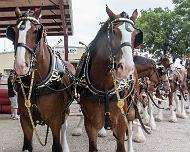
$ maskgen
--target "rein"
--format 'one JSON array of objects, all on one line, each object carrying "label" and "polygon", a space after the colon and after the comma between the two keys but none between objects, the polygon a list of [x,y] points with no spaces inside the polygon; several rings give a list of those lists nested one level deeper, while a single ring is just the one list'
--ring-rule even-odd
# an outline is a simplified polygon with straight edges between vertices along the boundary
[{"label": "rein", "polygon": [[22,81],[19,75],[19,79],[21,86],[21,88],[25,102],[25,106],[27,109],[29,116],[31,124],[36,136],[38,141],[42,146],[46,146],[47,141],[46,139],[44,144],[43,144],[40,138],[38,132],[37,134],[37,130],[33,120],[31,110],[30,111],[31,105],[31,97],[32,91],[34,80],[35,70],[32,71],[30,86],[29,87],[29,91],[28,96],[26,95]]}]

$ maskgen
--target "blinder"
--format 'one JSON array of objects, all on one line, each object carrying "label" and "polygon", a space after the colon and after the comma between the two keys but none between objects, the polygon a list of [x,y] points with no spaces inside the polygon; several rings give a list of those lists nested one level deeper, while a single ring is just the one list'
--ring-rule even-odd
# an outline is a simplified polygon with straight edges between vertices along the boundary
[{"label": "blinder", "polygon": [[40,24],[40,28],[37,30],[36,37],[36,43],[37,45],[40,41],[42,37],[43,31],[43,26],[44,25]]},{"label": "blinder", "polygon": [[15,43],[15,36],[16,34],[13,27],[9,26],[8,26],[6,30],[6,37],[13,42],[14,45]]},{"label": "blinder", "polygon": [[134,48],[135,48],[142,44],[143,40],[143,33],[140,29],[136,29],[138,32],[135,37],[134,42]]},{"label": "blinder", "polygon": [[162,76],[166,74],[166,70],[165,72],[164,67],[158,67],[158,72],[160,76]]}]

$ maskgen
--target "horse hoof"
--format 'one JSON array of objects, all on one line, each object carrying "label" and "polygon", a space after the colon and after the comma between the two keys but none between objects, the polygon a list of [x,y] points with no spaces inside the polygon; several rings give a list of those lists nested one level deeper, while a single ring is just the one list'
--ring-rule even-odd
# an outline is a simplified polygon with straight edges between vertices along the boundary
[{"label": "horse hoof", "polygon": [[135,135],[137,136],[133,137],[133,141],[138,143],[142,143],[146,141],[146,139],[144,135],[145,134],[141,135]]},{"label": "horse hoof", "polygon": [[160,118],[157,118],[156,116],[155,121],[160,122],[164,119]]},{"label": "horse hoof", "polygon": [[105,129],[103,127],[98,133],[98,137],[106,137],[107,135],[107,133]]},{"label": "horse hoof", "polygon": [[72,133],[72,136],[81,136],[82,134],[82,129],[80,128],[75,128]]},{"label": "horse hoof", "polygon": [[185,119],[187,119],[187,114],[184,112],[182,113],[180,118]]},{"label": "horse hoof", "polygon": [[190,114],[190,109],[187,109],[186,112],[188,114]]},{"label": "horse hoof", "polygon": [[169,122],[174,123],[178,122],[177,121],[177,118],[176,117],[174,118],[175,117],[170,117],[169,120]]},{"label": "horse hoof", "polygon": [[156,130],[156,124],[150,124],[151,130]]},{"label": "horse hoof", "polygon": [[132,149],[128,149],[128,152],[134,152],[134,150]]},{"label": "horse hoof", "polygon": [[152,117],[150,118],[149,127],[151,127],[152,130],[156,130],[156,126],[155,119]]},{"label": "horse hoof", "polygon": [[159,115],[158,114],[155,118],[155,121],[160,122],[163,120],[163,116]]},{"label": "horse hoof", "polygon": [[178,118],[181,118],[181,113],[177,112],[176,115]]}]

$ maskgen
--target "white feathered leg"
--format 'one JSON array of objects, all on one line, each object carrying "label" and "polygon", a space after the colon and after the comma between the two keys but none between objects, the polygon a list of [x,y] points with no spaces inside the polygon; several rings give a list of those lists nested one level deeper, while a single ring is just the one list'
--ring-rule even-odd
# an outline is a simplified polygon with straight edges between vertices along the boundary
[{"label": "white feathered leg", "polygon": [[102,128],[98,133],[98,137],[106,137],[107,135],[107,133],[104,127],[102,127]]},{"label": "white feathered leg", "polygon": [[177,119],[176,114],[174,110],[174,106],[172,105],[170,105],[170,109],[171,115],[169,118],[169,122],[171,122],[176,123],[177,121]]},{"label": "white feathered leg", "polygon": [[80,116],[80,119],[78,124],[76,128],[75,127],[72,133],[72,136],[81,136],[83,131],[84,123],[84,116]]},{"label": "white feathered leg", "polygon": [[134,152],[132,140],[132,134],[133,136],[132,127],[132,121],[129,121],[128,126],[128,152]]},{"label": "white feathered leg", "polygon": [[64,152],[70,152],[67,140],[66,136],[67,124],[67,117],[69,116],[66,116],[65,121],[61,128],[61,143],[63,151]]},{"label": "white feathered leg", "polygon": [[181,117],[181,111],[179,107],[179,99],[176,93],[177,92],[173,93],[173,95],[176,105],[176,115],[177,117]]},{"label": "white feathered leg", "polygon": [[[158,113],[155,117],[155,120],[159,122],[161,122],[163,119],[163,109],[158,109]],[[158,105],[160,108],[162,104],[158,104]]]},{"label": "white feathered leg", "polygon": [[187,115],[185,111],[185,107],[184,103],[185,105],[185,101],[182,95],[181,96],[181,118],[186,119],[187,119]]},{"label": "white feathered leg", "polygon": [[155,120],[153,114],[153,109],[152,102],[150,100],[152,99],[149,99],[149,104],[148,102],[149,106],[149,113],[150,117],[149,122],[149,126],[150,126],[152,130],[156,130],[156,125]]},{"label": "white feathered leg", "polygon": [[137,123],[136,127],[137,125],[137,130],[134,132],[133,137],[133,141],[140,143],[146,142],[145,141],[146,139],[142,129],[140,125],[137,124],[140,124],[139,120],[137,119],[136,118]]},{"label": "white feathered leg", "polygon": [[188,107],[186,111],[189,115],[190,113],[190,92],[187,96],[187,107]]},{"label": "white feathered leg", "polygon": [[150,117],[148,113],[148,107],[147,105],[144,109],[143,116],[143,123],[146,125],[148,125]]}]

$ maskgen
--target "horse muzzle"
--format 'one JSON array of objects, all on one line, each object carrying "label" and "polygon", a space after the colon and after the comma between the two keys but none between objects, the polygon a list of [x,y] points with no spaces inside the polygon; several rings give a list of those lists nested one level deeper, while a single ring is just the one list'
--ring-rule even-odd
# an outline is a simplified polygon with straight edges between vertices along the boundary
[{"label": "horse muzzle", "polygon": [[21,64],[15,63],[14,67],[17,74],[18,75],[27,75],[29,72],[29,68],[30,70],[29,65],[30,64],[25,63],[21,63],[23,64],[19,63]]},{"label": "horse muzzle", "polygon": [[127,66],[121,63],[120,63],[116,65],[114,72],[115,78],[118,80],[123,80],[129,78],[129,74],[130,76],[134,71],[134,67],[132,66]]}]

